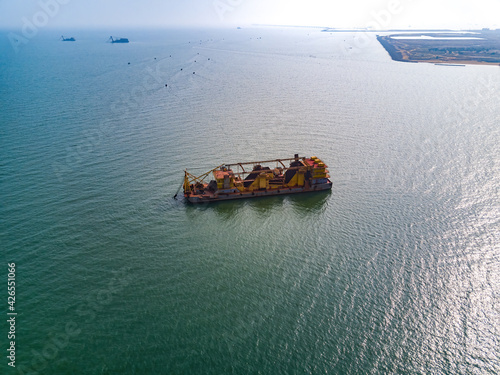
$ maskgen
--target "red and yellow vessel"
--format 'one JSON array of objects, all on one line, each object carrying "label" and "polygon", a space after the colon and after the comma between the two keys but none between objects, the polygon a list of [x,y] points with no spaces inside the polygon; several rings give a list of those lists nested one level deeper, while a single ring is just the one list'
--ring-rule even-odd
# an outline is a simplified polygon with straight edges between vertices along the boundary
[{"label": "red and yellow vessel", "polygon": [[[332,183],[329,178],[327,167],[320,159],[314,156],[307,158],[295,154],[294,158],[226,164],[221,165],[200,176],[195,176],[186,170],[183,184],[184,196],[190,203],[199,203],[256,197],[280,195],[306,192],[327,190],[332,188]],[[207,183],[205,179],[212,173],[214,179]],[[289,166],[284,165],[289,162]]]}]

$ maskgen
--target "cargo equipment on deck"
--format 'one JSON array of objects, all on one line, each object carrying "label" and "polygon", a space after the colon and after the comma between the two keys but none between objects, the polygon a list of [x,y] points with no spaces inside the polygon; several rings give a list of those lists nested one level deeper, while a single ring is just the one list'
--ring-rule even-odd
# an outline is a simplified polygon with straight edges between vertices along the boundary
[{"label": "cargo equipment on deck", "polygon": [[[233,164],[223,164],[199,176],[194,175],[186,171],[183,184],[184,196],[190,203],[198,203],[266,196],[280,195],[305,192],[327,190],[332,188],[332,183],[329,179],[327,167],[320,159],[314,156],[309,158],[300,157],[296,153],[294,158],[239,163]],[[207,183],[206,179],[212,173],[214,179]],[[267,166],[274,163],[274,168]],[[231,168],[236,166],[236,172]],[[284,163],[289,163],[288,168]]]}]

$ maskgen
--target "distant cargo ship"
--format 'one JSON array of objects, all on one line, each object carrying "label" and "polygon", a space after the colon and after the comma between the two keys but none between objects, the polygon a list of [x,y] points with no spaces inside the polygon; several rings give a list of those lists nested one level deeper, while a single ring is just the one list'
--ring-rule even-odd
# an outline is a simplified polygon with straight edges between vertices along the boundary
[{"label": "distant cargo ship", "polygon": [[64,41],[75,41],[75,38],[74,37],[66,38],[63,36],[61,36],[61,40]]},{"label": "distant cargo ship", "polygon": [[[295,154],[294,158],[237,163],[232,165],[224,164],[199,176],[195,176],[186,170],[183,184],[184,196],[190,203],[200,203],[227,200],[265,196],[283,195],[287,194],[327,190],[332,188],[332,183],[329,179],[327,167],[320,159],[314,156],[307,158]],[[208,183],[204,181],[212,172],[214,179]],[[274,168],[264,165],[275,164]],[[237,167],[237,171],[233,171],[232,166]],[[247,170],[248,166],[252,166],[251,170]],[[283,162],[291,164],[286,166]]]},{"label": "distant cargo ship", "polygon": [[110,35],[109,41],[112,43],[129,43],[129,40],[126,38],[116,38],[116,39],[111,36]]}]

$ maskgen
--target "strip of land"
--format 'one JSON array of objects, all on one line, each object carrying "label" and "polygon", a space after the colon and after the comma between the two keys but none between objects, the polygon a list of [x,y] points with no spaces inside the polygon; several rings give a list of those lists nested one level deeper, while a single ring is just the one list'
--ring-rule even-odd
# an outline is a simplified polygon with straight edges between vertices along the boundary
[{"label": "strip of land", "polygon": [[482,29],[484,30],[466,31],[459,33],[442,32],[438,33],[434,32],[410,33],[395,34],[384,36],[377,35],[377,39],[390,55],[393,60],[407,62],[426,62],[447,65],[480,64],[487,65],[500,65],[500,30],[494,30]]}]

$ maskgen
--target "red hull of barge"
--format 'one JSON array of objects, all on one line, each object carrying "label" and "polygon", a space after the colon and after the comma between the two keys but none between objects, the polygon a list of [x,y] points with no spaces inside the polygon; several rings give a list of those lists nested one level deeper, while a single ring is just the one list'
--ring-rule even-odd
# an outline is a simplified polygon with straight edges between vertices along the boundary
[{"label": "red hull of barge", "polygon": [[285,195],[312,192],[332,189],[332,183],[328,178],[328,182],[323,184],[319,184],[309,188],[303,187],[297,187],[277,189],[270,189],[263,191],[243,192],[239,193],[217,194],[189,195],[184,197],[191,203],[201,203],[221,201],[259,197],[268,196]]}]

